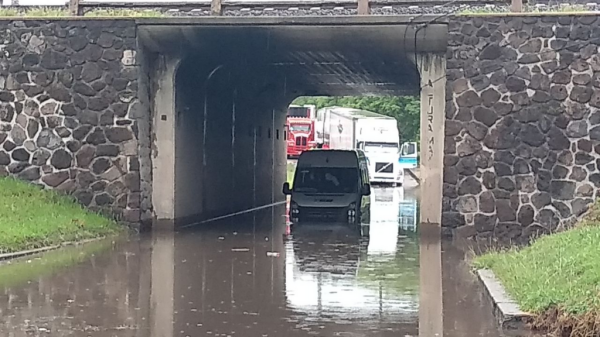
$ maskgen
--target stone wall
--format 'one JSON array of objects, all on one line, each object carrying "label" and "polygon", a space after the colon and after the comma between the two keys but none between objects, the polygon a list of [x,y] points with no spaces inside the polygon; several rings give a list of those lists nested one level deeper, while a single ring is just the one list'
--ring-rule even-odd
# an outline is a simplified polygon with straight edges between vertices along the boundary
[{"label": "stone wall", "polygon": [[445,140],[443,222],[447,232],[452,228],[460,236],[517,240],[529,237],[534,233],[546,233],[570,226],[583,213],[598,194],[600,183],[600,22],[597,16],[481,17],[477,18],[455,17],[450,20],[450,36],[447,64],[448,71]]},{"label": "stone wall", "polygon": [[138,119],[143,118],[137,97],[138,67],[136,61],[136,28],[133,21],[70,21],[66,20],[46,21],[24,21],[0,22],[0,175],[11,175],[40,185],[73,194],[82,204],[94,210],[108,211],[126,222],[138,222],[140,217],[140,163],[138,159]]}]

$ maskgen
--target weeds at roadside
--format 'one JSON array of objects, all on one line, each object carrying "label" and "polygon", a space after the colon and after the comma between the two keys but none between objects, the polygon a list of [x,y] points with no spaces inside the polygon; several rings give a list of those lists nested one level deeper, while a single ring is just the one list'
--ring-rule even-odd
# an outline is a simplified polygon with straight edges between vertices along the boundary
[{"label": "weeds at roadside", "polygon": [[19,11],[17,9],[11,8],[0,8],[0,17],[12,17],[17,16],[19,15]]},{"label": "weeds at roadside", "polygon": [[144,10],[122,9],[95,9],[87,13],[83,16],[90,17],[161,17],[165,16],[162,12],[154,10]]},{"label": "weeds at roadside", "polygon": [[[541,7],[529,5],[523,5],[523,13],[537,13],[541,14],[548,13],[567,13],[571,14],[576,13],[589,13],[598,12],[598,10],[593,9],[586,5],[572,4],[565,4],[557,6],[543,6]],[[456,12],[458,15],[475,15],[498,14],[510,14],[508,13],[519,14],[519,13],[512,13],[509,6],[491,6],[487,7],[470,8]]]},{"label": "weeds at roadside", "polygon": [[600,202],[597,202],[591,205],[590,208],[584,215],[581,220],[576,226],[577,227],[596,227],[600,225]]},{"label": "weeds at roadside", "polygon": [[[14,8],[0,8],[0,17],[69,17],[70,15],[67,9],[63,8],[49,7],[32,7],[23,9],[19,9],[12,7]],[[124,18],[149,17],[163,17],[167,15],[157,10],[145,10],[123,9],[94,9],[84,14],[84,17],[113,17],[117,18],[120,17]]]},{"label": "weeds at roadside", "polygon": [[70,15],[67,10],[63,8],[49,7],[32,7],[26,9],[20,10],[16,8],[0,8],[0,17],[66,17]]},{"label": "weeds at roadside", "polygon": [[558,308],[554,306],[536,317],[531,326],[533,330],[545,332],[553,336],[564,337],[581,337],[596,336],[600,335],[600,311],[595,310],[581,315],[575,315]]},{"label": "weeds at roadside", "polygon": [[287,179],[286,181],[290,184],[290,188],[292,188],[293,184],[295,171],[296,167],[296,164],[288,162],[287,167]]},{"label": "weeds at roadside", "polygon": [[24,16],[35,17],[65,17],[69,16],[69,12],[65,9],[61,8],[43,7],[38,7],[34,8],[27,9]]}]

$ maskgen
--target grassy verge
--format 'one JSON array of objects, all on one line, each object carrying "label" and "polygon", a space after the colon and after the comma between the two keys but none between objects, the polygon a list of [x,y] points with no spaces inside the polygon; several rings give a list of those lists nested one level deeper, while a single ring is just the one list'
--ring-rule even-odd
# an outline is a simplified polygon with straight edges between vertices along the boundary
[{"label": "grassy verge", "polygon": [[98,9],[85,13],[84,16],[89,17],[163,17],[167,15],[159,11],[153,10],[144,10],[122,9]]},{"label": "grassy verge", "polygon": [[[564,13],[568,14],[596,12],[596,11],[585,5],[573,4],[563,4],[565,5],[539,7],[528,5],[523,5],[523,13],[537,13],[541,14],[548,13]],[[469,8],[458,12],[457,15],[477,15],[500,14],[518,14],[511,11],[510,6],[496,6],[492,7],[487,7]]]},{"label": "grassy verge", "polygon": [[123,230],[116,222],[94,213],[87,211],[71,198],[50,190],[43,190],[33,185],[10,178],[0,178],[0,253],[5,253],[54,245],[67,241],[75,241],[115,234]]},{"label": "grassy verge", "polygon": [[538,314],[539,318],[534,327],[552,331],[562,336],[595,336],[600,334],[600,254],[600,208],[596,204],[589,214],[576,228],[563,232],[539,238],[528,247],[522,249],[488,253],[476,258],[474,262],[475,267],[491,269],[518,303],[523,310]]}]

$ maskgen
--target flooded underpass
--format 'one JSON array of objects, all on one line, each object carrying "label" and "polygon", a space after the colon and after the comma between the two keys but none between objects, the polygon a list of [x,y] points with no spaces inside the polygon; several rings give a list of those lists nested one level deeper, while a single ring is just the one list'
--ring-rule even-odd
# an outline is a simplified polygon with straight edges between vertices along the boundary
[{"label": "flooded underpass", "polygon": [[33,258],[13,262],[0,268],[0,335],[10,337],[33,336],[120,337],[227,336],[261,337],[266,336],[379,336],[501,336],[478,284],[464,261],[462,250],[448,242],[442,242],[442,260],[430,252],[423,256],[423,246],[440,247],[437,232],[417,227],[418,203],[414,190],[399,188],[374,188],[369,235],[344,228],[306,228],[289,231],[285,215],[286,206],[282,205],[193,227],[174,234],[156,233],[117,242],[101,241],[85,246],[47,253],[45,259]]}]

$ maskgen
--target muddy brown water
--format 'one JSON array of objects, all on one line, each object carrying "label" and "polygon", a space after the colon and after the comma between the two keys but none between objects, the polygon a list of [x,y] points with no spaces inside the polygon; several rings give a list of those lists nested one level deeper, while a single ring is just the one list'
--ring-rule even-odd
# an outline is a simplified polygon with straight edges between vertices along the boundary
[{"label": "muddy brown water", "polygon": [[0,336],[152,337],[219,336],[225,337],[302,336],[394,337],[401,336],[502,336],[493,319],[490,306],[464,260],[464,251],[449,242],[441,242],[436,229],[416,227],[416,199],[404,190],[375,190],[373,216],[368,239],[344,228],[299,228],[286,235],[285,206],[279,206],[189,229],[175,234],[158,233],[107,243],[91,252],[86,248],[13,262],[0,268]]}]

